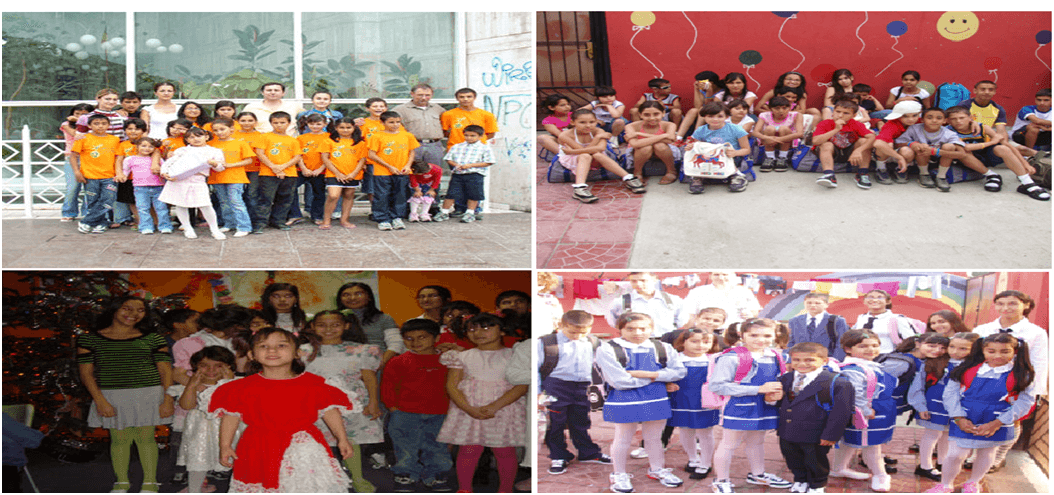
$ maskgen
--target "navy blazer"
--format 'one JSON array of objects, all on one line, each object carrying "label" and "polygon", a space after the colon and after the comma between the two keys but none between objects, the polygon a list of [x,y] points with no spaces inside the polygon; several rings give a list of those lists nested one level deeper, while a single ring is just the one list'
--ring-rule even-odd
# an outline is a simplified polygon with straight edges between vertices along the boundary
[{"label": "navy blazer", "polygon": [[[795,317],[789,320],[788,325],[790,333],[787,349],[791,348],[794,344],[804,342],[814,342],[829,348],[829,339],[827,331],[827,325],[830,318],[835,318],[835,337],[839,340],[845,332],[849,330],[846,320],[841,316],[828,313],[817,322],[817,328],[810,334],[807,329],[809,316],[807,313]],[[834,352],[828,355],[840,361],[844,360],[845,352],[839,344],[835,341]]]},{"label": "navy blazer", "polygon": [[776,434],[789,442],[819,444],[821,439],[826,440],[837,441],[842,438],[844,431],[851,421],[854,410],[854,388],[847,379],[837,380],[835,384],[833,405],[829,413],[819,406],[817,394],[822,390],[830,390],[831,381],[837,374],[825,369],[791,401],[790,394],[793,386],[794,372],[790,371],[779,377],[785,394],[777,404],[779,415]]}]

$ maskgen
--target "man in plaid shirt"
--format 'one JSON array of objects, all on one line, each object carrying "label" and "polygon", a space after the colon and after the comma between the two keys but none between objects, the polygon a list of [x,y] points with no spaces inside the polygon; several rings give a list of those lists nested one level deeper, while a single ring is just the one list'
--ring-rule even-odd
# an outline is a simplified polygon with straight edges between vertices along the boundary
[{"label": "man in plaid shirt", "polygon": [[492,150],[489,145],[480,141],[485,131],[480,125],[469,125],[462,130],[466,141],[453,145],[444,157],[451,168],[452,173],[446,196],[438,214],[432,219],[437,222],[449,219],[455,202],[467,204],[466,212],[461,218],[461,223],[470,223],[476,220],[475,210],[479,202],[484,200],[484,178],[488,167],[496,161]]}]

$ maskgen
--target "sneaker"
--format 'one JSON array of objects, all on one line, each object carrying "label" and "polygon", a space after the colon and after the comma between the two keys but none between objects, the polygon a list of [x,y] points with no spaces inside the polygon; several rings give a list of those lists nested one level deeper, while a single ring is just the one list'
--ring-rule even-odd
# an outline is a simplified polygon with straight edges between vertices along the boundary
[{"label": "sneaker", "polygon": [[979,483],[974,483],[968,482],[963,484],[961,491],[961,493],[981,493],[980,487]]},{"label": "sneaker", "polygon": [[378,225],[379,230],[385,231],[389,231],[393,230],[393,226],[391,222],[380,222]]},{"label": "sneaker", "polygon": [[909,181],[906,172],[901,172],[897,170],[895,164],[892,174],[892,178],[895,183],[900,184],[907,184]]},{"label": "sneaker", "polygon": [[92,227],[86,224],[82,223],[78,223],[78,231],[85,234],[90,233],[92,229]]},{"label": "sneaker", "polygon": [[794,482],[792,486],[788,492],[795,493],[805,493],[809,490],[808,483],[804,482]]},{"label": "sneaker", "polygon": [[692,177],[689,185],[688,190],[690,194],[700,194],[704,192],[705,187],[703,178],[699,177]]},{"label": "sneaker", "polygon": [[396,230],[402,230],[406,228],[406,227],[404,223],[401,218],[396,218],[392,220],[391,224],[393,229]]},{"label": "sneaker", "polygon": [[91,231],[92,234],[101,234],[105,233],[108,229],[105,225],[100,225],[92,228]]},{"label": "sneaker", "polygon": [[835,174],[831,173],[827,173],[817,179],[816,183],[829,188],[837,188],[837,180]]},{"label": "sneaker", "polygon": [[787,488],[792,486],[792,483],[773,474],[769,473],[764,473],[760,475],[748,474],[745,480],[749,483],[759,485],[766,485],[775,488]]},{"label": "sneaker", "polygon": [[450,215],[445,212],[441,211],[435,215],[432,219],[432,221],[437,222],[441,222],[449,219]]},{"label": "sneaker", "polygon": [[859,188],[866,189],[870,189],[872,185],[868,174],[864,173],[857,173],[854,179],[856,184]]},{"label": "sneaker", "polygon": [[448,492],[453,491],[453,487],[452,487],[447,479],[443,478],[438,478],[433,480],[424,482],[423,485],[433,492]]},{"label": "sneaker", "polygon": [[634,177],[632,178],[623,180],[624,185],[632,192],[636,194],[641,194],[646,192],[646,188],[639,178]]},{"label": "sneaker", "polygon": [[951,493],[955,490],[953,486],[949,486],[939,483],[930,489],[925,491],[925,493]]},{"label": "sneaker", "polygon": [[741,192],[745,190],[747,186],[747,181],[746,177],[742,174],[736,174],[731,177],[729,185],[729,192]]},{"label": "sneaker", "polygon": [[160,232],[160,234],[171,234],[174,232],[170,229],[162,229],[158,232]]},{"label": "sneaker", "polygon": [[670,488],[675,488],[683,485],[683,480],[672,474],[672,468],[664,468],[656,471],[648,470],[647,477],[659,481],[664,486]]},{"label": "sneaker", "polygon": [[876,475],[872,477],[871,482],[871,487],[873,491],[878,492],[888,492],[891,487],[891,476],[887,474],[885,475]]},{"label": "sneaker", "polygon": [[636,459],[641,459],[648,458],[648,453],[643,447],[639,447],[630,452],[630,457]]},{"label": "sneaker", "polygon": [[556,475],[562,474],[566,471],[568,466],[570,462],[566,460],[560,459],[553,459],[550,467],[548,470],[549,474]]},{"label": "sneaker", "polygon": [[224,233],[229,232],[233,229],[227,227],[223,227],[217,230]]},{"label": "sneaker", "polygon": [[734,493],[730,480],[716,480],[712,483],[713,493]]},{"label": "sneaker", "polygon": [[150,230],[143,230],[145,231],[140,231],[140,234],[143,235],[150,235],[154,234],[154,231]]},{"label": "sneaker", "polygon": [[820,487],[816,488],[810,488],[806,491],[809,493],[825,493],[825,487]]},{"label": "sneaker", "polygon": [[373,453],[369,458],[371,462],[371,467],[376,470],[377,469],[381,469],[389,467],[386,457],[383,453]]},{"label": "sneaker", "polygon": [[938,191],[943,192],[950,192],[951,188],[946,178],[942,177],[935,178],[936,187]]},{"label": "sneaker", "polygon": [[789,163],[787,158],[780,158],[775,161],[774,172],[785,172],[790,169]]},{"label": "sneaker", "polygon": [[291,231],[292,229],[291,225],[289,225],[282,223],[284,224],[277,224],[276,228],[281,231]]},{"label": "sneaker", "polygon": [[474,213],[473,212],[469,212],[464,215],[463,215],[461,219],[461,223],[471,223],[476,221],[476,217]]},{"label": "sneaker", "polygon": [[770,157],[766,157],[760,166],[760,172],[770,172],[774,170],[775,166],[775,159]]},{"label": "sneaker", "polygon": [[607,465],[611,465],[613,462],[611,458],[605,454],[601,453],[596,456],[590,458],[584,459],[579,459],[579,462],[590,463],[594,463]]},{"label": "sneaker", "polygon": [[937,469],[925,469],[920,466],[917,466],[914,472],[915,475],[939,482],[941,479],[941,472]]},{"label": "sneaker", "polygon": [[888,170],[882,167],[878,167],[875,171],[876,177],[876,181],[881,184],[885,185],[889,185],[894,184],[888,171]]},{"label": "sneaker", "polygon": [[248,236],[251,232],[247,231],[238,231],[232,236],[236,238]]},{"label": "sneaker", "polygon": [[184,232],[184,236],[189,239],[195,239],[198,237],[195,231],[191,228],[187,228]]},{"label": "sneaker", "polygon": [[634,491],[633,487],[630,481],[632,475],[625,473],[615,473],[608,476],[611,484],[610,488],[613,492],[626,493],[630,493]]},{"label": "sneaker", "polygon": [[921,171],[918,180],[919,185],[924,188],[932,188],[937,187],[933,176],[926,171]]},{"label": "sneaker", "polygon": [[251,234],[264,234],[264,228],[262,227],[255,227],[251,232]]},{"label": "sneaker", "polygon": [[[587,204],[594,203],[600,199],[592,194],[588,186],[583,187],[574,187],[572,195],[573,198]],[[438,219],[445,213],[441,213],[436,216],[436,221],[442,221]]]},{"label": "sneaker", "polygon": [[410,492],[415,492],[415,481],[411,478],[407,476],[401,476],[397,475],[393,477],[394,484],[393,485],[393,492],[405,493]]},{"label": "sneaker", "polygon": [[850,470],[852,469],[846,469],[841,471],[832,471],[829,473],[829,477],[844,478],[856,480],[866,480],[871,478],[871,474]]},{"label": "sneaker", "polygon": [[216,231],[211,233],[212,237],[215,239],[220,240],[224,240],[227,238],[225,234],[221,231]]}]

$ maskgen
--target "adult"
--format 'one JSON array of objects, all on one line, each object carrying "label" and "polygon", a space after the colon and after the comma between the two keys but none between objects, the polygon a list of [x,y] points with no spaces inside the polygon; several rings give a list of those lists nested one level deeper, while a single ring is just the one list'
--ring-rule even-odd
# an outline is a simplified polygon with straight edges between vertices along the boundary
[{"label": "adult", "polygon": [[[115,90],[108,87],[97,92],[96,97],[96,106],[95,110],[79,117],[76,123],[76,133],[75,140],[81,139],[89,132],[88,119],[94,115],[103,115],[109,119],[108,134],[116,136],[123,142],[126,138],[124,127],[127,118],[119,113],[119,93]],[[119,192],[112,204],[113,221],[109,228],[117,228],[123,225],[131,226],[135,224],[133,220],[131,209],[126,201],[134,201],[134,197],[127,196],[128,186],[120,187],[125,190]],[[127,177],[121,171],[117,171],[114,182],[119,184],[127,181]]]},{"label": "adult", "polygon": [[659,286],[659,279],[651,272],[632,272],[624,279],[631,284],[632,290],[628,293],[615,299],[605,316],[608,323],[614,328],[619,318],[623,314],[632,312],[648,314],[654,322],[654,337],[658,338],[678,328],[688,318],[682,317],[682,308],[683,302],[681,298],[661,290]]},{"label": "adult", "polygon": [[896,346],[903,340],[915,335],[915,331],[907,320],[899,317],[892,312],[892,296],[886,291],[879,289],[875,289],[865,294],[863,302],[868,311],[859,316],[853,328],[870,330],[879,337],[880,345],[879,353],[886,353],[893,352]]},{"label": "adult", "polygon": [[970,331],[956,312],[945,309],[932,313],[927,320],[926,332],[936,332],[943,336],[950,338],[957,333],[965,333]]},{"label": "adult", "polygon": [[443,133],[440,117],[445,110],[440,105],[430,102],[434,92],[433,88],[429,84],[421,83],[411,87],[411,100],[401,104],[391,109],[401,115],[402,125],[417,139],[421,146],[415,152],[415,162],[423,162],[442,166],[446,148],[442,141]]},{"label": "adult", "polygon": [[[270,133],[273,129],[269,121],[271,114],[279,111],[286,112],[292,117],[304,111],[302,105],[294,101],[283,101],[286,90],[285,84],[277,82],[269,82],[263,84],[260,89],[263,100],[259,102],[253,102],[246,105],[243,111],[250,112],[256,116],[257,120],[256,130],[263,133]],[[286,130],[289,136],[297,137],[297,126],[293,123]]]},{"label": "adult", "polygon": [[339,288],[336,297],[336,308],[344,314],[350,314],[356,317],[366,336],[368,344],[378,346],[383,355],[394,342],[402,343],[401,337],[399,333],[399,326],[392,317],[380,310],[377,306],[373,290],[369,285],[361,282],[349,282]]},{"label": "adult", "polygon": [[154,85],[153,89],[157,102],[152,105],[146,106],[142,109],[146,114],[144,119],[148,125],[148,137],[161,140],[167,138],[167,127],[168,123],[176,119],[178,111],[178,107],[172,100],[176,92],[176,88],[173,82],[164,81]]},{"label": "adult", "polygon": [[833,315],[827,312],[829,301],[828,294],[814,292],[805,296],[804,305],[807,313],[791,318],[788,323],[790,334],[786,348],[791,349],[796,343],[813,342],[825,346],[828,350],[828,355],[840,361],[844,360],[845,352],[840,343],[841,338],[848,329],[848,325],[844,318],[838,315]]},{"label": "adult", "polygon": [[428,285],[419,289],[417,293],[416,300],[418,305],[424,312],[415,318],[423,318],[432,320],[442,324],[441,313],[441,308],[452,300],[452,293],[448,288],[437,285]]},{"label": "adult", "polygon": [[761,307],[752,291],[738,283],[735,272],[725,271],[710,272],[710,284],[692,289],[685,297],[682,308],[683,314],[696,315],[704,308],[715,307],[725,310],[728,315],[722,329],[733,323],[756,317],[760,313]]}]

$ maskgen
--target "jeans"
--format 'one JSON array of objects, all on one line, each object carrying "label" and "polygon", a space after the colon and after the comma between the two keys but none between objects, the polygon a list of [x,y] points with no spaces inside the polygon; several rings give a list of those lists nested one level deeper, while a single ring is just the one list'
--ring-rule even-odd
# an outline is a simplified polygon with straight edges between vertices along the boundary
[{"label": "jeans", "polygon": [[396,463],[392,468],[394,476],[405,476],[415,480],[430,482],[450,470],[453,464],[446,444],[437,442],[436,438],[447,415],[441,414],[434,415],[410,413],[402,411],[390,411],[389,416],[388,431],[393,441]]},{"label": "jeans", "polygon": [[223,220],[222,226],[234,230],[241,232],[248,232],[252,230],[252,224],[247,210],[243,200],[243,195],[246,184],[238,183],[232,183],[228,184],[214,184],[212,185],[219,202]]},{"label": "jeans", "polygon": [[249,181],[245,186],[243,194],[243,201],[250,217],[251,224],[257,224],[256,211],[259,193],[259,172],[248,172],[247,170],[246,175]]},{"label": "jeans", "polygon": [[309,210],[309,214],[313,220],[321,220],[324,214],[324,207],[326,195],[325,190],[325,177],[320,175],[311,177],[298,176],[297,181],[297,189],[294,190],[294,197],[289,216],[291,218],[298,218],[304,216],[299,207],[299,195],[297,192],[301,185],[307,185],[304,189],[304,200],[305,208]]},{"label": "jeans", "polygon": [[84,184],[86,213],[80,222],[92,227],[109,225],[108,214],[113,208],[116,196],[117,186],[112,177],[104,179],[87,179],[87,183]]},{"label": "jeans", "polygon": [[255,230],[262,228],[269,224],[276,226],[281,225],[286,221],[293,198],[293,192],[298,178],[288,176],[283,179],[279,179],[275,176],[259,176],[259,191],[258,202],[256,210],[257,218],[253,226]]},{"label": "jeans", "polygon": [[135,186],[134,190],[139,218],[138,228],[139,232],[151,232],[155,231],[150,211],[152,205],[157,216],[157,230],[166,231],[172,232],[173,228],[171,221],[168,204],[157,199],[164,186]]},{"label": "jeans", "polygon": [[[124,202],[134,199],[134,187],[128,180],[125,183],[117,184],[117,191],[113,205],[113,223],[121,223],[133,220],[132,212],[133,204],[129,202]],[[126,191],[124,188],[128,188]]]},{"label": "jeans", "polygon": [[374,219],[378,222],[390,222],[396,218],[406,218],[408,214],[408,207],[409,177],[404,175],[391,175],[387,176],[373,176],[373,200],[371,206]]},{"label": "jeans", "polygon": [[67,160],[64,168],[66,185],[65,192],[65,196],[62,207],[62,217],[69,218],[75,218],[84,215],[87,211],[85,199],[81,197],[81,193],[83,185],[76,180],[72,166],[67,158]]}]

